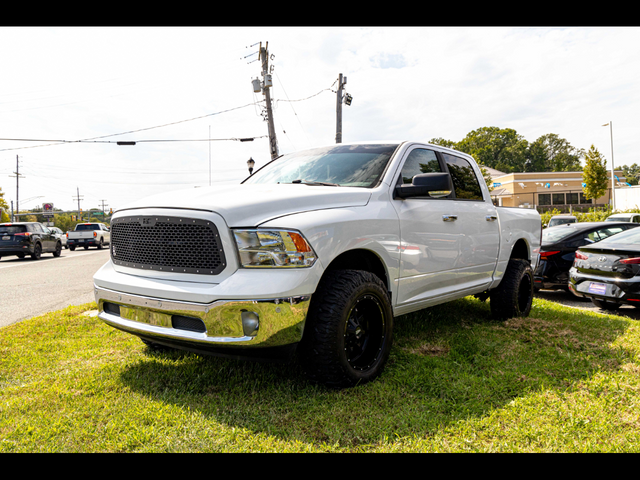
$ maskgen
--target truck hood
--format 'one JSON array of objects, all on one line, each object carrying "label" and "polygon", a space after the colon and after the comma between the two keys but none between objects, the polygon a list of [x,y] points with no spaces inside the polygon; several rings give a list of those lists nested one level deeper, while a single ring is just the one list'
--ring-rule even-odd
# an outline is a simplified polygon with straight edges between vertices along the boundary
[{"label": "truck hood", "polygon": [[229,227],[252,227],[284,215],[324,209],[367,205],[371,195],[371,190],[355,187],[312,186],[301,184],[226,184],[214,186],[194,188],[158,194],[135,202],[118,211],[141,208],[195,209],[215,212],[222,216]]}]

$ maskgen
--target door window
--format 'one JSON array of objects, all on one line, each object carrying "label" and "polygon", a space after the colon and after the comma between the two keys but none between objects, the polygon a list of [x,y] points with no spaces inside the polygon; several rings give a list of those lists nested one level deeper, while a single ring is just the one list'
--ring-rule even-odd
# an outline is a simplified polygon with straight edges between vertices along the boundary
[{"label": "door window", "polygon": [[477,177],[471,165],[466,159],[448,154],[442,154],[450,172],[455,192],[456,199],[473,200],[483,200],[483,194]]},{"label": "door window", "polygon": [[416,148],[410,152],[403,166],[401,174],[402,184],[411,184],[414,176],[424,173],[435,173],[442,172],[440,164],[434,151],[420,148]]}]

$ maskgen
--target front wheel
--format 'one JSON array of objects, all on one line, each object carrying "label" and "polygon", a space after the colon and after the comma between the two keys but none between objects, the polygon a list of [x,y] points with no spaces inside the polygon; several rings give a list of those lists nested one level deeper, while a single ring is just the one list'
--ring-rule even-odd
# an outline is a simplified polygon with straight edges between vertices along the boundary
[{"label": "front wheel", "polygon": [[519,259],[511,259],[509,263],[499,286],[490,292],[490,303],[492,315],[499,319],[506,319],[516,317],[524,317],[528,316],[531,309],[534,291],[534,280],[532,268],[527,260]]},{"label": "front wheel", "polygon": [[311,379],[332,388],[345,388],[370,381],[380,375],[387,361],[392,343],[393,316],[388,293],[384,284],[378,277],[368,272],[356,270],[342,270],[328,273],[321,282],[312,298],[307,318],[307,322],[300,348],[301,361]]}]

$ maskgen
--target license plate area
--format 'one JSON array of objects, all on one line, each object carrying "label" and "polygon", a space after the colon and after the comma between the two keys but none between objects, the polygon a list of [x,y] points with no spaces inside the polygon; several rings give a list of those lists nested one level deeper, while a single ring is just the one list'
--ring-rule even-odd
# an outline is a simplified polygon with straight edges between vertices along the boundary
[{"label": "license plate area", "polygon": [[607,284],[598,283],[594,282],[591,282],[588,288],[588,292],[594,294],[606,296],[611,296],[611,290]]}]

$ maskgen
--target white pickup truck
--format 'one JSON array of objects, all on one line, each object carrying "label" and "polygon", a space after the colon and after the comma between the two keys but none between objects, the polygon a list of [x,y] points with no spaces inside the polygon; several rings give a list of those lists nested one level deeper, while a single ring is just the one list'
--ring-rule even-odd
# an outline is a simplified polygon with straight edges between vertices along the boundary
[{"label": "white pickup truck", "polygon": [[136,335],[153,348],[171,347],[200,353],[236,357],[296,354],[312,380],[340,389],[368,381],[380,375],[391,349],[393,317],[470,295],[489,298],[492,313],[499,318],[529,315],[533,294],[533,272],[537,262],[542,227],[536,210],[494,207],[481,172],[473,158],[457,151],[418,142],[340,144],[285,155],[269,163],[240,184],[195,189],[152,197],[113,214],[111,259],[94,275],[94,290],[100,318],[111,326]]},{"label": "white pickup truck", "polygon": [[110,232],[108,227],[102,223],[79,223],[76,226],[74,231],[67,232],[67,245],[70,250],[74,251],[76,247],[80,247],[81,246],[87,249],[91,246],[95,246],[99,249],[101,249],[106,245],[110,244]]}]

